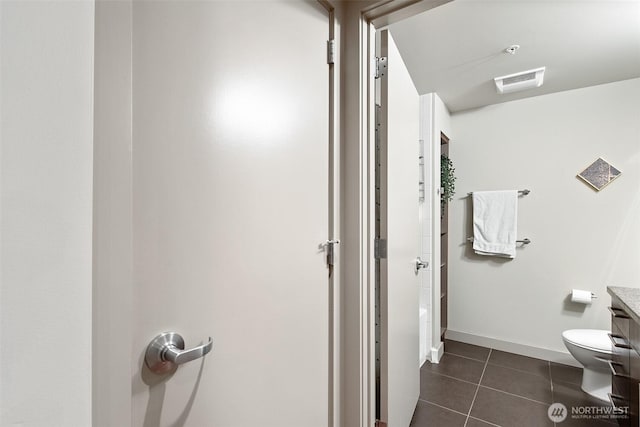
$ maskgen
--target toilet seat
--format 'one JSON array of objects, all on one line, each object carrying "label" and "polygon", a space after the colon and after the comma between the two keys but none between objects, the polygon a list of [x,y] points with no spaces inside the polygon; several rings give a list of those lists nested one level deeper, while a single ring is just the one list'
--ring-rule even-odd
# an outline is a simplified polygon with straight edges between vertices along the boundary
[{"label": "toilet seat", "polygon": [[563,338],[568,342],[576,346],[603,353],[612,353],[612,345],[608,335],[609,331],[605,330],[585,329],[575,329],[564,331],[562,334]]}]

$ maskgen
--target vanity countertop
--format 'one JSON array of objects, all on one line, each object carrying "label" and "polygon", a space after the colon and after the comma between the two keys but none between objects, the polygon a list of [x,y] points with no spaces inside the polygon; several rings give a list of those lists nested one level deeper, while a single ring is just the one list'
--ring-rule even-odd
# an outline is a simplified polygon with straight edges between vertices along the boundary
[{"label": "vanity countertop", "polygon": [[638,323],[640,323],[640,288],[635,288],[612,286],[608,286],[607,290],[609,294],[618,298],[623,306],[622,308]]}]

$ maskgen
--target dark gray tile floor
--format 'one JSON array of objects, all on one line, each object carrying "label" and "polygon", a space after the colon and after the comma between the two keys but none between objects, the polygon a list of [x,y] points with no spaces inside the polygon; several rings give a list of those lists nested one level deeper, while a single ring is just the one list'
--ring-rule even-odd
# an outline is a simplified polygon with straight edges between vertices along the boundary
[{"label": "dark gray tile floor", "polygon": [[[445,352],[439,364],[425,363],[421,369],[420,398],[410,427],[485,427],[489,426],[510,427],[535,427],[539,426],[562,427],[584,426],[589,427],[611,427],[618,424],[606,415],[595,416],[591,418],[572,416],[572,408],[589,407],[593,411],[606,412],[611,406],[592,398],[580,389],[582,371],[578,368],[449,340],[445,344]],[[547,414],[551,403],[562,403],[567,408],[568,416],[564,421],[554,424]]]}]

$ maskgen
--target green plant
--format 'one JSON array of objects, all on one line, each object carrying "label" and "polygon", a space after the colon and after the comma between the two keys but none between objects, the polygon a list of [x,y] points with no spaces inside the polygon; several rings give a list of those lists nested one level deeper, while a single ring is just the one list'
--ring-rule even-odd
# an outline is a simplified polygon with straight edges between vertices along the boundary
[{"label": "green plant", "polygon": [[440,184],[443,189],[441,195],[441,201],[443,205],[449,201],[452,200],[455,193],[455,182],[456,178],[454,174],[455,170],[453,163],[450,158],[444,155],[441,155],[441,171]]}]

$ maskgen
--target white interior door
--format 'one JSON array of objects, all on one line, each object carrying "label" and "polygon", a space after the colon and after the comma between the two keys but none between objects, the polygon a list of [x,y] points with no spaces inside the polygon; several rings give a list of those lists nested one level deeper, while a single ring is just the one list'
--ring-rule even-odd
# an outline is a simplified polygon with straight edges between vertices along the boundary
[{"label": "white interior door", "polygon": [[420,253],[419,196],[418,192],[419,150],[419,97],[409,74],[389,32],[385,30],[378,32],[379,55],[386,59],[386,64],[382,63],[377,86],[379,109],[380,218],[380,237],[387,241],[387,254],[380,261],[379,281],[380,343],[380,418],[390,427],[408,427],[415,409],[419,394],[419,273],[416,269],[416,259]]},{"label": "white interior door", "polygon": [[[133,325],[133,426],[247,427],[252,426],[327,427],[329,414],[329,283],[324,251],[319,247],[329,237],[329,70],[326,59],[329,15],[317,2],[261,1],[133,2],[133,235],[134,268]],[[181,334],[188,350],[213,338],[214,348],[207,356],[181,365],[173,375],[157,376],[144,367],[143,356],[148,343],[158,334],[169,330]]]}]

